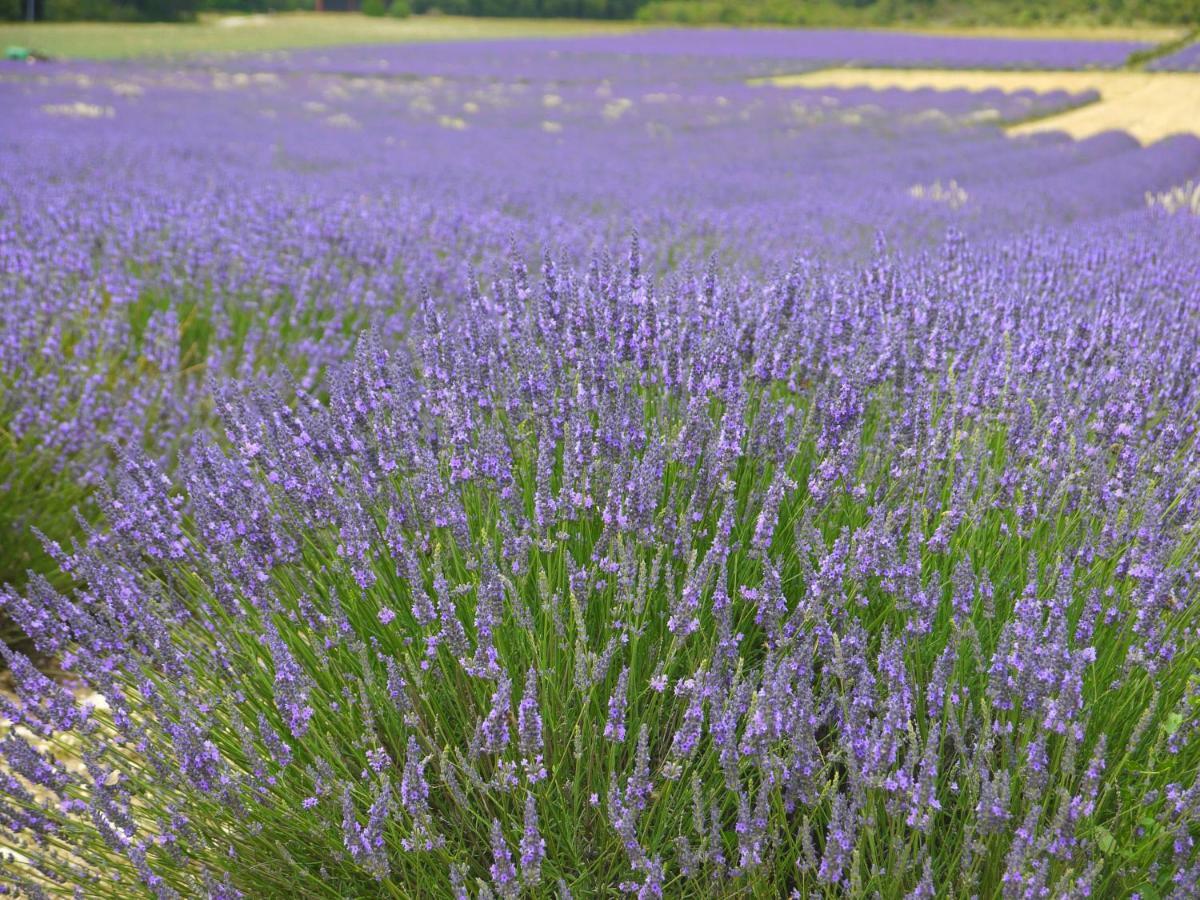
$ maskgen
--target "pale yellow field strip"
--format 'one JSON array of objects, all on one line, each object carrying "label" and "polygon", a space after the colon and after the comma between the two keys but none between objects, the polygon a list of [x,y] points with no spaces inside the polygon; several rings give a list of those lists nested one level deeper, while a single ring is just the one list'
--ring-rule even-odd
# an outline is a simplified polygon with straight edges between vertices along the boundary
[{"label": "pale yellow field strip", "polygon": [[1142,143],[1150,143],[1179,132],[1200,135],[1200,73],[1097,72],[1093,71],[1008,71],[835,68],[765,80],[780,87],[833,88],[866,87],[876,89],[999,90],[1010,92],[1025,90],[1044,92],[1063,90],[1072,92],[1097,91],[1101,100],[1064,113],[1013,126],[1009,133],[1020,134],[1044,131],[1060,131],[1078,139],[1113,130],[1125,131]]},{"label": "pale yellow field strip", "polygon": [[198,53],[275,51],[324,46],[543,37],[629,33],[648,30],[643,23],[628,21],[474,18],[455,16],[416,16],[405,19],[375,18],[355,14],[300,12],[245,16],[203,16],[196,23],[0,22],[0,46],[15,45],[27,47],[54,57],[99,59]]}]

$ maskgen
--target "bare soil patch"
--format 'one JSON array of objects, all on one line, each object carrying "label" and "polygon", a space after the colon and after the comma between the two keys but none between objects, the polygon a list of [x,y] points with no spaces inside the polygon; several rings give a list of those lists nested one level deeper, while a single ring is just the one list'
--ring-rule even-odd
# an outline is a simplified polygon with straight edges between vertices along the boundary
[{"label": "bare soil patch", "polygon": [[927,69],[873,69],[833,68],[815,72],[767,79],[768,83],[779,87],[905,89],[1034,91],[1043,92],[1062,90],[1073,92],[1098,91],[1100,100],[1059,114],[1010,126],[1010,133],[1018,134],[1047,131],[1062,131],[1077,139],[1112,130],[1123,130],[1142,143],[1151,143],[1176,133],[1200,134],[1200,73],[1069,71],[998,71]]}]

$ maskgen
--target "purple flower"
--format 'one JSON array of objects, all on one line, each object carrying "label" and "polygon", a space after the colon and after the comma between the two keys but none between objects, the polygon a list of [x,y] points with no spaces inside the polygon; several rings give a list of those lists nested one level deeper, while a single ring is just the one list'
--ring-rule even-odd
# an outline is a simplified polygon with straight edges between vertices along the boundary
[{"label": "purple flower", "polygon": [[532,889],[540,885],[542,865],[545,858],[545,843],[539,831],[536,803],[533,794],[527,794],[525,802],[523,831],[520,846],[521,877],[526,888]]},{"label": "purple flower", "polygon": [[502,674],[491,698],[489,709],[484,718],[479,724],[476,734],[476,745],[482,752],[501,753],[508,744],[510,738],[509,719],[511,712],[511,682],[506,674]]},{"label": "purple flower", "polygon": [[491,829],[491,844],[493,861],[489,869],[493,885],[499,896],[508,900],[514,900],[521,895],[521,886],[511,853],[498,820],[493,819]]},{"label": "purple flower", "polygon": [[619,743],[624,742],[626,735],[626,727],[625,722],[628,693],[629,667],[625,665],[618,676],[617,683],[608,701],[608,715],[603,734],[606,739]]}]

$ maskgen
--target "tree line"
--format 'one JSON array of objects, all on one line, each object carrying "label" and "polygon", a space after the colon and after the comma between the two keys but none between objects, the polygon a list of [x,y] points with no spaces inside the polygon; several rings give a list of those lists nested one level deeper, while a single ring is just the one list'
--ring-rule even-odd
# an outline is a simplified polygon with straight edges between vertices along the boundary
[{"label": "tree line", "polygon": [[[1086,25],[1136,23],[1156,23],[1200,26],[1200,0],[1057,0],[1052,4],[1041,0],[409,0],[403,5],[412,12],[499,17],[560,17],[662,21],[692,24],[880,25],[899,24],[1028,25],[1064,22]],[[36,18],[55,20],[181,21],[193,19],[203,12],[256,13],[313,9],[314,0],[0,0],[0,19],[23,19],[32,11]],[[359,0],[354,6],[366,6],[372,0]]]}]

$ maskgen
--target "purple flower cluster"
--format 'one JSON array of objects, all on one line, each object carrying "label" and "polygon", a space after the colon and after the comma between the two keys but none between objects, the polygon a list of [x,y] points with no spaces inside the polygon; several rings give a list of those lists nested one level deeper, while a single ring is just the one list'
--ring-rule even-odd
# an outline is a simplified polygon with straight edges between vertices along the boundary
[{"label": "purple flower cluster", "polygon": [[[748,77],[817,64],[810,35],[797,35],[786,52],[773,32],[738,32],[717,43],[707,31],[646,37],[319,51],[161,64],[62,63],[5,69],[0,96],[6,114],[0,212],[0,487],[0,527],[8,550],[0,561],[0,582],[55,571],[33,529],[65,542],[80,534],[76,513],[95,519],[94,492],[114,477],[114,462],[131,449],[149,450],[166,472],[211,419],[210,385],[270,373],[285,392],[292,382],[318,392],[329,369],[348,358],[358,332],[372,326],[389,345],[402,337],[424,292],[440,302],[469,290],[468,268],[502,259],[513,241],[529,256],[549,248],[578,263],[637,228],[656,255],[646,266],[661,272],[719,251],[726,266],[761,274],[808,247],[830,260],[862,259],[880,232],[896,247],[922,247],[953,227],[975,236],[1002,237],[1029,227],[1116,217],[1195,176],[1200,144],[1183,138],[1144,149],[1116,134],[1077,144],[1060,138],[1006,141],[993,125],[1084,103],[1084,94],[781,89],[748,86]],[[896,47],[896,35],[860,36]],[[954,203],[938,187],[954,183]]]},{"label": "purple flower cluster", "polygon": [[[1012,140],[978,120],[981,103],[1023,110],[1046,99],[774,91],[743,83],[807,35],[742,33],[727,47],[707,32],[554,44],[340,51],[194,65],[58,66],[0,83],[13,112],[0,222],[0,402],[6,480],[23,490],[31,460],[92,498],[77,522],[45,540],[46,573],[0,589],[0,608],[72,679],[70,688],[5,648],[14,694],[0,694],[0,885],[32,894],[487,897],[636,895],[1193,896],[1200,834],[1200,543],[1200,219],[1147,211],[1143,196],[1196,175],[1200,143],[1181,139],[1142,149],[1126,138]],[[959,187],[954,205],[915,184]]]},{"label": "purple flower cluster", "polygon": [[[610,60],[615,56],[642,67],[664,58],[670,61],[675,76],[733,61],[744,67],[801,68],[841,65],[994,69],[1058,69],[1119,68],[1136,52],[1154,49],[1154,43],[1125,40],[1064,39],[962,36],[863,30],[783,28],[743,29],[707,28],[698,29],[664,29],[619,35],[574,38],[554,41],[554,53],[581,59],[590,77],[598,81],[615,75]],[[494,77],[528,77],[539,74],[536,61],[544,52],[547,41],[538,39],[464,45],[414,45],[395,52],[380,48],[328,48],[259,55],[262,65],[276,70],[297,67],[332,72],[394,75],[427,69],[446,78],[485,73]],[[209,57],[205,62],[226,67],[228,58]]]},{"label": "purple flower cluster", "polygon": [[[371,333],[330,377],[328,401],[255,389],[219,403],[226,440],[181,461],[177,480],[152,479],[131,459],[105,502],[107,526],[63,558],[79,585],[68,593],[41,586],[36,606],[12,591],[3,600],[23,627],[106,699],[106,713],[81,708],[14,654],[19,699],[5,713],[35,734],[79,734],[104,777],[69,772],[10,733],[8,764],[60,802],[9,820],[23,854],[54,870],[40,835],[83,826],[73,810],[103,787],[115,808],[135,810],[153,790],[180,797],[186,818],[228,822],[209,834],[126,816],[102,866],[153,874],[166,863],[159,840],[218,878],[243,876],[215,862],[223,830],[249,835],[294,794],[317,799],[287,817],[319,847],[328,826],[339,843],[316,852],[326,868],[405,884],[444,855],[488,845],[492,862],[474,870],[501,897],[574,873],[568,850],[546,840],[546,809],[570,819],[581,784],[603,785],[602,832],[587,838],[605,876],[651,897],[672,871],[706,879],[787,878],[849,890],[892,852],[870,837],[883,820],[899,842],[923,848],[895,878],[965,893],[983,889],[995,867],[1015,894],[1055,887],[1064,878],[1123,877],[1089,864],[1122,807],[1106,774],[1132,752],[1149,818],[1163,838],[1196,827],[1197,806],[1165,797],[1194,791],[1199,713],[1185,688],[1197,648],[1194,615],[1200,452],[1195,437],[1200,348],[1194,221],[1146,217],[1144,235],[975,249],[954,238],[926,259],[883,256],[857,274],[802,268],[758,284],[708,273],[655,281],[642,274],[638,243],[622,265],[599,257],[585,272],[546,263],[537,285],[519,259],[490,285],[414,322],[411,337],[390,351]],[[1152,689],[1175,743],[1121,732],[1121,704]],[[700,628],[669,627],[687,590]],[[962,868],[939,864],[949,841],[961,841]],[[946,836],[945,816],[966,817],[972,831]],[[1131,268],[1129,260],[1152,252],[1174,264]],[[808,821],[797,844],[790,818]]]},{"label": "purple flower cluster", "polygon": [[1172,53],[1152,60],[1146,67],[1151,70],[1163,71],[1200,72],[1200,41],[1195,41]]}]

